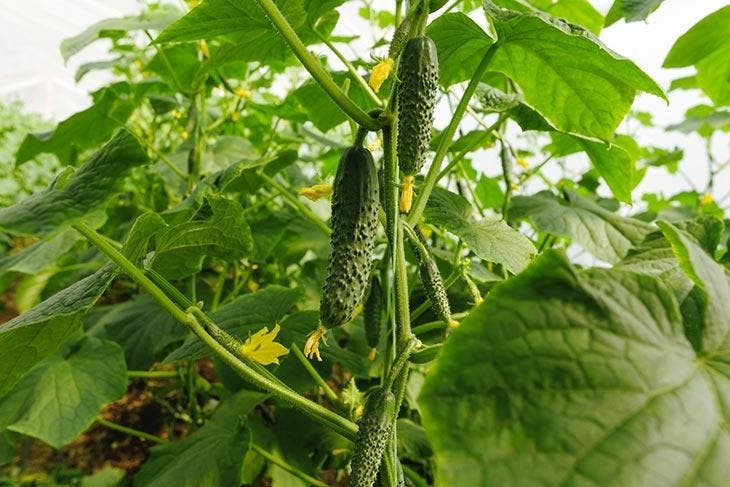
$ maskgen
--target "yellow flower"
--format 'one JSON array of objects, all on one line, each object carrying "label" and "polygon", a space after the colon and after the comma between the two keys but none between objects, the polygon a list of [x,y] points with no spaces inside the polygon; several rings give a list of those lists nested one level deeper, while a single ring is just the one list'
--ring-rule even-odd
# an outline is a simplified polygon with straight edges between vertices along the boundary
[{"label": "yellow flower", "polygon": [[700,197],[699,202],[700,206],[705,206],[713,203],[714,199],[712,195],[708,193],[703,193]]},{"label": "yellow flower", "polygon": [[274,363],[279,364],[278,357],[288,353],[288,349],[279,343],[274,341],[280,329],[280,325],[276,323],[271,333],[266,326],[248,338],[240,348],[241,354],[263,365],[268,365]]},{"label": "yellow flower", "polygon": [[234,94],[238,97],[242,99],[246,99],[250,98],[252,94],[250,90],[247,89],[242,87],[238,87],[234,89]]},{"label": "yellow flower", "polygon": [[210,54],[208,46],[205,40],[201,40],[200,39],[198,48],[205,59],[210,58]]},{"label": "yellow flower", "polygon": [[381,141],[379,137],[377,137],[371,141],[367,146],[367,149],[371,152],[373,152],[377,150],[381,147]]},{"label": "yellow flower", "polygon": [[183,129],[180,133],[180,135],[183,140],[188,140],[186,139],[190,136],[189,135],[187,131]]},{"label": "yellow flower", "polygon": [[529,169],[530,165],[529,161],[527,159],[519,157],[519,158],[516,159],[517,164],[521,166],[522,168],[526,170]]},{"label": "yellow flower", "polygon": [[332,194],[333,190],[332,186],[328,184],[316,184],[312,186],[300,189],[298,194],[307,198],[313,201],[317,201],[324,197],[328,197]]},{"label": "yellow flower", "polygon": [[369,84],[377,93],[384,82],[389,76],[393,68],[394,60],[390,58],[386,58],[379,61],[374,68],[369,79]]}]

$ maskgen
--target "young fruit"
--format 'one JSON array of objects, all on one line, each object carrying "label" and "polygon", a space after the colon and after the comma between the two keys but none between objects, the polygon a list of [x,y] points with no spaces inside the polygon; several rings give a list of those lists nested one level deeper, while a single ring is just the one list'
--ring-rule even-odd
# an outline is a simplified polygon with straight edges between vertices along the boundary
[{"label": "young fruit", "polygon": [[327,329],[339,326],[351,320],[354,310],[362,300],[364,293],[368,286],[378,220],[379,191],[378,178],[371,153],[366,148],[353,146],[345,150],[340,160],[333,186],[332,203],[332,217],[331,254],[323,287],[320,305],[320,325],[309,337],[305,346],[305,354],[309,357],[315,356],[321,361],[317,344]]},{"label": "young fruit", "polygon": [[392,59],[397,59],[406,43],[408,40],[413,21],[411,17],[406,17],[398,26],[395,31],[389,48],[388,57]]},{"label": "young fruit", "polygon": [[400,205],[401,212],[408,213],[410,209],[415,175],[419,172],[424,164],[430,143],[438,85],[438,63],[436,47],[433,41],[425,36],[418,36],[408,42],[402,52],[398,74],[400,82],[398,86],[397,98],[399,114],[398,121],[397,154],[400,169],[404,176],[403,187]]},{"label": "young fruit", "polygon": [[412,242],[412,247],[417,257],[420,277],[426,294],[429,299],[438,318],[443,321],[451,328],[455,328],[459,323],[451,317],[451,312],[447,294],[442,277],[435,262],[428,252],[426,241],[419,229],[415,226],[414,231],[421,245],[417,245]]},{"label": "young fruit", "polygon": [[359,422],[359,427],[354,446],[350,480],[350,487],[372,487],[375,482],[385,449],[392,429],[395,413],[396,398],[390,390],[379,388],[369,395],[363,414]]},{"label": "young fruit", "polygon": [[365,302],[363,317],[364,321],[366,340],[370,349],[369,359],[374,360],[380,336],[382,300],[381,287],[377,276],[373,276],[368,296]]}]

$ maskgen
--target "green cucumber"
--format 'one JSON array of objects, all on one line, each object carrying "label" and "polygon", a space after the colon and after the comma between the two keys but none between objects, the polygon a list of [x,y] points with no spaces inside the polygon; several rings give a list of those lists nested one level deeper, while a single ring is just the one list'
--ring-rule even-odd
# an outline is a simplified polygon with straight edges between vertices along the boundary
[{"label": "green cucumber", "polygon": [[451,317],[451,311],[447,293],[439,270],[435,262],[428,251],[428,245],[419,228],[415,226],[414,231],[421,245],[411,242],[413,250],[417,257],[420,277],[426,294],[438,318],[452,328],[458,326],[458,322]]},{"label": "green cucumber", "polygon": [[395,416],[396,398],[389,389],[377,388],[368,397],[361,419],[358,423],[359,427],[353,450],[353,457],[351,465],[350,487],[372,487],[375,482],[392,428]]},{"label": "green cucumber", "polygon": [[400,170],[405,178],[401,201],[401,211],[405,213],[410,212],[414,178],[424,165],[430,144],[438,86],[438,58],[435,44],[429,37],[419,36],[411,39],[405,46],[401,55],[398,74],[399,80],[397,99],[399,113],[398,118],[397,155]]},{"label": "green cucumber", "polygon": [[380,338],[382,301],[382,292],[379,280],[377,276],[372,277],[369,293],[364,305],[363,316],[366,340],[371,350],[370,357],[372,361],[375,357],[375,352]]},{"label": "green cucumber", "polygon": [[332,215],[331,254],[323,287],[320,305],[320,323],[326,328],[337,327],[351,320],[354,309],[361,302],[369,281],[378,220],[379,192],[378,178],[372,155],[367,149],[360,147],[351,147],[346,149],[340,161],[333,186],[332,203]]}]

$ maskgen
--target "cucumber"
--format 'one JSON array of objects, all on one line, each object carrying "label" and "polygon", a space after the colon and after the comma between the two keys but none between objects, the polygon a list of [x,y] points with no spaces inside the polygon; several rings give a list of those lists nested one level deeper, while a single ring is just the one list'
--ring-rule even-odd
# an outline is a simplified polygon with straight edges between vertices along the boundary
[{"label": "cucumber", "polygon": [[413,24],[412,18],[407,16],[398,26],[395,31],[389,47],[388,57],[395,60],[401,53],[409,38],[410,31]]},{"label": "cucumber", "polygon": [[386,445],[389,439],[395,416],[396,398],[390,390],[378,388],[369,395],[362,417],[359,422],[359,427],[353,450],[353,457],[351,465],[350,487],[372,487],[375,482],[382,460]]},{"label": "cucumber", "polygon": [[435,262],[428,251],[428,245],[419,228],[415,226],[414,231],[421,245],[417,245],[411,241],[413,250],[417,257],[420,277],[426,294],[438,318],[443,321],[451,328],[455,328],[459,323],[451,317],[451,311],[447,293],[439,270]]},{"label": "cucumber", "polygon": [[398,122],[397,152],[399,167],[404,177],[404,186],[402,192],[400,208],[402,212],[409,213],[411,204],[414,178],[424,165],[430,144],[436,99],[438,91],[438,63],[436,47],[433,41],[427,36],[419,36],[411,39],[406,45],[401,55],[398,74],[400,82],[398,86],[397,99],[399,113]]},{"label": "cucumber", "polygon": [[363,315],[366,340],[371,350],[369,356],[370,360],[374,360],[378,343],[380,338],[380,330],[382,321],[381,317],[382,303],[382,292],[379,280],[377,276],[373,276],[367,300],[365,302]]},{"label": "cucumber", "polygon": [[373,252],[378,221],[379,189],[378,178],[372,155],[368,150],[362,147],[353,146],[345,150],[340,160],[333,186],[332,203],[332,218],[331,253],[323,286],[320,304],[320,325],[310,336],[305,345],[305,354],[310,357],[315,356],[319,359],[318,342],[327,329],[339,326],[351,320],[355,309],[361,301],[369,283]]}]

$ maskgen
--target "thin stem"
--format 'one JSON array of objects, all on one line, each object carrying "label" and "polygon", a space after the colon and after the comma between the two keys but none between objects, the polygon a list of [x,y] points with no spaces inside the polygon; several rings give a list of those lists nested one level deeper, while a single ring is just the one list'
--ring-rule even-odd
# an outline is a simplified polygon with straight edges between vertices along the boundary
[{"label": "thin stem", "polygon": [[415,225],[420,219],[432,190],[436,183],[440,172],[442,163],[452,142],[453,137],[459,125],[470,100],[483,76],[496,50],[494,43],[485,54],[465,90],[460,100],[449,124],[442,134],[434,159],[427,174],[425,181],[416,197],[412,208],[407,218],[409,225]]},{"label": "thin stem", "polygon": [[402,465],[403,470],[405,477],[409,480],[417,487],[429,487],[429,485],[416,471],[405,465]]},{"label": "thin stem", "polygon": [[289,190],[272,178],[262,171],[257,174],[271,187],[276,191],[287,201],[309,219],[328,236],[331,234],[331,228],[323,221],[308,207],[288,191]]},{"label": "thin stem", "polygon": [[502,219],[509,222],[508,213],[513,191],[512,172],[513,163],[512,156],[505,141],[501,141],[500,157],[501,165],[505,187],[505,194],[502,207]]},{"label": "thin stem", "polygon": [[380,125],[377,120],[372,118],[340,90],[329,74],[321,65],[317,59],[310,53],[274,2],[273,0],[256,0],[282,35],[294,53],[313,77],[338,106],[351,118],[360,125],[374,131],[379,129]]},{"label": "thin stem", "polygon": [[410,339],[411,335],[410,325],[408,283],[406,265],[404,245],[404,234],[403,225],[398,225],[396,253],[395,256],[395,299],[396,315],[398,327],[398,342],[404,344]]},{"label": "thin stem", "polygon": [[253,442],[250,443],[251,449],[272,463],[294,475],[310,485],[318,487],[328,487],[328,485],[321,481],[299,470],[295,467],[289,464],[282,459],[270,453]]},{"label": "thin stem", "polygon": [[179,377],[179,373],[177,370],[167,371],[169,370],[157,371],[127,370],[127,378],[174,378]]},{"label": "thin stem", "polygon": [[322,377],[314,368],[311,361],[307,359],[297,345],[293,342],[291,349],[304,368],[314,380],[322,389],[325,395],[332,401],[337,401],[337,395]]},{"label": "thin stem", "polygon": [[[275,380],[260,373],[244,363],[214,338],[208,334],[198,318],[202,317],[208,319],[197,307],[190,307],[186,312],[177,307],[174,302],[141,271],[108,243],[95,231],[82,222],[72,226],[104,253],[130,277],[145,290],[165,309],[179,322],[191,328],[195,334],[225,362],[245,380],[285,401],[317,421],[330,427],[337,432],[350,440],[354,440],[357,430],[357,425],[333,412],[309,400]],[[217,330],[222,331],[216,324]],[[215,325],[211,320],[210,324]]]},{"label": "thin stem", "polygon": [[212,338],[193,315],[188,314],[188,324],[196,335],[226,363],[243,378],[260,388],[266,390],[281,399],[287,402],[315,420],[329,427],[349,440],[355,440],[358,425],[289,389],[284,388],[277,383],[266,377],[262,376],[239,360],[222,345]]},{"label": "thin stem", "polygon": [[154,435],[132,428],[115,423],[98,416],[94,419],[98,424],[107,428],[113,430],[132,436],[136,437],[156,443],[161,444],[167,443],[168,441]]},{"label": "thin stem", "polygon": [[315,33],[319,38],[335,55],[346,67],[349,72],[356,82],[371,100],[379,106],[384,106],[384,102],[374,91],[361,75],[359,75],[354,65],[338,50],[334,44],[321,33],[317,29],[313,29]]}]

